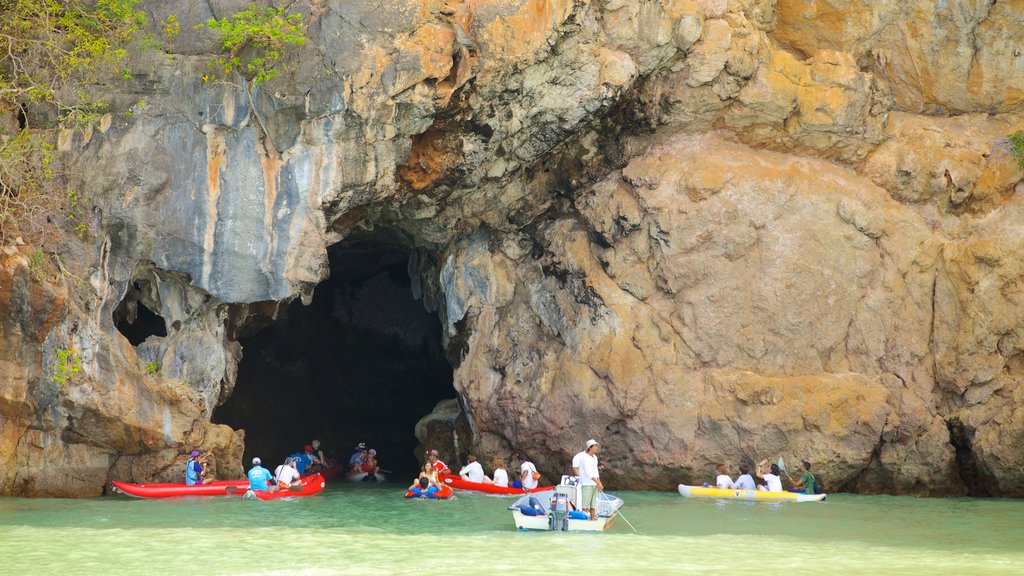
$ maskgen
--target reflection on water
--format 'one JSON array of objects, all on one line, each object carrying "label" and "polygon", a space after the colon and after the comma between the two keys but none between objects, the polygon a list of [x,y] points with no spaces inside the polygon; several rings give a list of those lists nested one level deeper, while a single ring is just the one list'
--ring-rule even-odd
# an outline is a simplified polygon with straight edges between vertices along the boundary
[{"label": "reflection on water", "polygon": [[621,521],[605,534],[521,533],[514,531],[507,499],[462,493],[451,501],[405,501],[402,486],[334,485],[318,497],[267,502],[245,501],[235,497],[151,501],[114,497],[90,500],[55,500],[0,499],[0,574],[306,574],[310,575],[480,573],[550,574],[557,570],[597,574],[642,573],[725,573],[799,570],[805,573],[862,574],[954,574],[975,573],[1024,574],[1024,501],[955,499],[951,500],[836,495],[822,503],[792,504],[687,500],[672,494],[620,492],[626,501],[623,514],[639,533]]}]

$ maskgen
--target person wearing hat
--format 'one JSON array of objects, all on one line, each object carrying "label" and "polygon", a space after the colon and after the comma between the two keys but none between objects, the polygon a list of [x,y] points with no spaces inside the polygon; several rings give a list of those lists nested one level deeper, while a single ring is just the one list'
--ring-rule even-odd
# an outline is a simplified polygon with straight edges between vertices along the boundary
[{"label": "person wearing hat", "polygon": [[362,473],[362,467],[367,451],[367,447],[365,443],[361,442],[354,448],[354,452],[350,458],[349,463],[350,472],[355,474]]},{"label": "person wearing hat", "polygon": [[439,460],[439,452],[435,449],[427,451],[427,460],[435,472],[439,474],[450,474],[451,471],[444,462]]},{"label": "person wearing hat", "polygon": [[811,467],[810,463],[806,460],[801,460],[798,471],[801,475],[800,479],[793,482],[795,490],[801,490],[807,494],[815,494],[815,479],[813,475],[810,471]]},{"label": "person wearing hat", "polygon": [[297,467],[297,459],[293,457],[288,457],[283,464],[276,469],[276,474],[277,486],[279,490],[287,490],[291,486],[301,486],[301,475]]},{"label": "person wearing hat", "polygon": [[319,473],[322,469],[322,462],[313,451],[314,450],[313,446],[308,444],[304,446],[303,458],[304,462],[304,473],[310,474],[315,473]]},{"label": "person wearing hat", "polygon": [[581,510],[589,515],[591,520],[596,519],[596,503],[597,493],[604,490],[599,476],[598,459],[597,455],[600,450],[600,445],[595,439],[589,439],[585,445],[585,450],[578,453],[573,457],[572,464],[573,473],[580,478],[581,500],[579,506]]},{"label": "person wearing hat", "polygon": [[207,478],[207,465],[206,460],[210,453],[202,454],[197,450],[193,450],[191,453],[186,465],[185,480],[186,485],[193,485],[206,484],[213,481],[213,478]]},{"label": "person wearing hat", "polygon": [[276,487],[273,483],[273,477],[268,469],[261,466],[261,459],[255,456],[252,460],[253,465],[247,474],[250,485],[249,489],[255,491],[276,491]]}]

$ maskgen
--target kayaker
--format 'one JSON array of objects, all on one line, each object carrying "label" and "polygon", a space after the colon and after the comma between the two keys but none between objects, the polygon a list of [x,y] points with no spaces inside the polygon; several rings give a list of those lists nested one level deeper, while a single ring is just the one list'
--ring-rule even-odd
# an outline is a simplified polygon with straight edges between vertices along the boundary
[{"label": "kayaker", "polygon": [[429,460],[426,460],[422,466],[418,476],[413,483],[414,485],[418,484],[420,480],[425,478],[431,484],[437,485],[439,481],[437,474]]},{"label": "kayaker", "polygon": [[500,487],[508,487],[509,481],[507,472],[505,469],[505,465],[503,460],[499,458],[495,458],[492,463],[493,469],[493,479],[488,479],[485,475],[484,481]]},{"label": "kayaker", "polygon": [[585,450],[575,456],[572,463],[573,473],[580,478],[581,496],[580,509],[589,515],[591,520],[596,519],[596,498],[599,491],[603,492],[603,485],[599,477],[598,460],[597,455],[601,449],[600,443],[593,439],[586,441]]},{"label": "kayaker", "polygon": [[255,491],[276,491],[277,487],[273,483],[273,477],[268,469],[261,466],[261,459],[255,456],[252,460],[252,467],[247,474],[250,484],[249,489]]},{"label": "kayaker", "polygon": [[468,463],[459,471],[459,475],[465,480],[478,483],[484,483],[486,479],[486,476],[482,467],[473,453],[469,453],[467,457]]},{"label": "kayaker", "polygon": [[203,455],[197,450],[193,450],[186,465],[185,480],[186,485],[195,485],[206,484],[213,481],[213,478],[207,478],[207,466],[206,459],[209,455],[209,452]]},{"label": "kayaker", "polygon": [[780,470],[776,464],[771,464],[769,469],[762,474],[762,468],[768,464],[767,458],[757,465],[755,473],[756,476],[765,480],[765,485],[758,485],[756,489],[777,492],[783,492],[781,479],[779,475]]},{"label": "kayaker", "polygon": [[430,497],[430,495],[438,492],[439,488],[435,485],[431,484],[426,477],[421,477],[418,482],[413,484],[408,490],[420,497]]},{"label": "kayaker", "polygon": [[753,479],[749,473],[749,467],[745,464],[741,464],[739,467],[740,474],[731,487],[732,489],[751,490],[756,490],[756,485]]},{"label": "kayaker", "polygon": [[276,470],[277,474],[276,478],[278,489],[285,490],[292,486],[301,486],[301,475],[298,470],[295,458],[288,458],[283,465]]},{"label": "kayaker", "polygon": [[370,475],[375,476],[379,473],[379,465],[376,458],[377,454],[376,450],[371,448],[367,451],[362,464],[362,471]]},{"label": "kayaker", "polygon": [[815,479],[813,475],[810,471],[811,465],[807,460],[801,460],[798,472],[802,475],[799,480],[794,481],[795,490],[802,491],[806,494],[815,494]]},{"label": "kayaker", "polygon": [[322,469],[322,461],[317,457],[313,451],[313,445],[305,445],[303,454],[302,456],[305,462],[304,473],[319,473]]},{"label": "kayaker", "polygon": [[353,473],[361,473],[363,461],[367,453],[367,448],[366,444],[361,442],[354,448],[354,452],[350,458],[349,463],[350,471]]},{"label": "kayaker", "polygon": [[716,487],[723,489],[731,489],[733,482],[731,477],[727,473],[727,466],[723,463],[721,463],[716,466],[717,477],[716,478]]},{"label": "kayaker", "polygon": [[318,439],[314,439],[310,442],[313,449],[313,453],[319,460],[323,468],[328,468],[333,466],[333,462],[328,462],[323,451],[321,447],[321,443]]},{"label": "kayaker", "polygon": [[435,449],[427,451],[427,460],[431,465],[432,469],[439,474],[450,474],[451,471],[444,462],[439,460],[439,452]]}]

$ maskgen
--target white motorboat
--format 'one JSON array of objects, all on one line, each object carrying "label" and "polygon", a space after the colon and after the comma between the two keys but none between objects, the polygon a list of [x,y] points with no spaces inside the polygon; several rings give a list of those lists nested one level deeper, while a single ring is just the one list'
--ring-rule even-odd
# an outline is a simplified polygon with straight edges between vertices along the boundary
[{"label": "white motorboat", "polygon": [[596,506],[597,517],[591,520],[578,510],[577,502],[581,501],[580,488],[575,476],[563,476],[560,484],[552,489],[524,495],[508,507],[512,514],[517,529],[522,530],[553,531],[604,531],[612,525],[619,509],[624,504],[623,500],[613,495],[602,492],[598,494]]}]

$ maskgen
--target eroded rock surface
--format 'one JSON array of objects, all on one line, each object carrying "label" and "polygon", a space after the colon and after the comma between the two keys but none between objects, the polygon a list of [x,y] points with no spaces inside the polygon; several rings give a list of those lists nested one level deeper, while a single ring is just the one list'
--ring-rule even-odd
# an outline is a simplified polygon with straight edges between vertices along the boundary
[{"label": "eroded rock surface", "polygon": [[[238,2],[144,3],[157,23],[175,9],[183,31],[164,55],[138,54],[134,81],[111,96],[113,114],[94,130],[61,135],[62,159],[94,216],[75,280],[33,281],[25,247],[9,248],[1,272],[0,493],[38,495],[95,495],[113,475],[130,480],[176,479],[189,449],[213,449],[220,475],[239,475],[243,435],[208,421],[236,385],[240,333],[258,328],[295,298],[306,301],[328,272],[327,248],[359,230],[384,230],[408,243],[414,294],[441,317],[464,413],[424,419],[421,440],[437,442],[461,419],[458,453],[466,433],[483,461],[521,449],[554,478],[588,437],[600,437],[610,486],[655,489],[708,478],[715,462],[809,458],[830,489],[933,495],[1024,495],[1024,344],[1022,171],[1009,154],[1005,136],[1024,126],[1019,46],[1024,8],[1012,2],[851,2],[788,0],[541,1],[523,0],[346,2],[299,0],[310,41],[287,55],[292,68],[278,79],[251,90],[203,81],[214,39],[193,25],[237,8]],[[113,316],[140,304],[160,317],[167,329],[133,346],[118,330]],[[54,363],[61,349],[79,353],[81,369],[64,388],[53,381]],[[129,117],[121,113],[142,98],[147,104]]]}]

